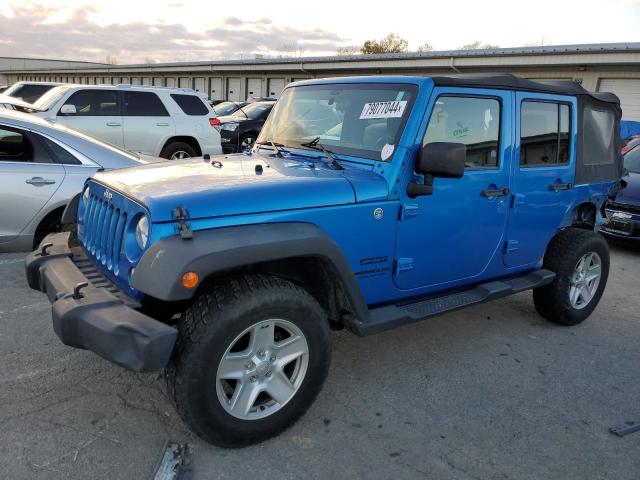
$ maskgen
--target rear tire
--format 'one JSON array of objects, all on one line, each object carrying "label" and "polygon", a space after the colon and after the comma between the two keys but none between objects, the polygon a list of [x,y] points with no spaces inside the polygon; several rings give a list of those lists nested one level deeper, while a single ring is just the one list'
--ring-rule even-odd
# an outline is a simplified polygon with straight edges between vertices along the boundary
[{"label": "rear tire", "polygon": [[326,314],[317,302],[303,289],[281,278],[265,275],[242,275],[216,285],[200,295],[186,310],[180,323],[176,347],[166,375],[168,387],[180,416],[193,432],[207,442],[224,447],[239,447],[257,443],[279,434],[305,413],[320,391],[328,372],[331,353],[330,331]]},{"label": "rear tire", "polygon": [[577,325],[586,319],[595,309],[604,291],[608,277],[610,262],[607,243],[601,235],[591,231],[575,228],[568,228],[557,233],[548,246],[544,259],[544,268],[557,273],[554,281],[550,284],[533,290],[533,297],[535,308],[540,315],[552,322],[567,326]]},{"label": "rear tire", "polygon": [[240,138],[238,150],[239,152],[243,152],[251,149],[255,143],[257,136],[253,134],[245,134]]},{"label": "rear tire", "polygon": [[182,142],[173,142],[166,145],[162,150],[160,154],[160,157],[172,160],[176,160],[178,159],[196,157],[197,153],[195,149],[190,145],[186,143]]}]

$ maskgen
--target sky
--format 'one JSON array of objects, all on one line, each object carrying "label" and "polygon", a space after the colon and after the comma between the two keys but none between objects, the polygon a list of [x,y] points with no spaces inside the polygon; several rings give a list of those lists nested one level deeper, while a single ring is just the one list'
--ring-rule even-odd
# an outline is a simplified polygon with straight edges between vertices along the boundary
[{"label": "sky", "polygon": [[449,50],[478,41],[504,47],[640,41],[640,0],[550,0],[520,1],[484,0],[447,2],[411,1],[406,0],[357,2],[344,0],[299,1],[269,0],[236,2],[215,0],[107,0],[0,0],[0,56],[52,58],[104,62],[108,55],[119,64],[252,58],[257,54],[268,56],[301,56],[334,55],[339,47],[360,46],[368,39],[378,39],[392,32],[407,40],[411,51],[428,42],[436,50]]}]

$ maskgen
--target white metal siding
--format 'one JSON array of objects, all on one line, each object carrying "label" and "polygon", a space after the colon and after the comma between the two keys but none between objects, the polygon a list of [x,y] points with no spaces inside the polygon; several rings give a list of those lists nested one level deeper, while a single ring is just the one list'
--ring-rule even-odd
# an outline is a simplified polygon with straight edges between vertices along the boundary
[{"label": "white metal siding", "polygon": [[247,78],[247,99],[254,97],[262,97],[262,79],[258,78]]},{"label": "white metal siding", "polygon": [[626,79],[602,78],[600,82],[598,90],[605,92],[611,92],[615,94],[620,98],[622,110],[622,119],[627,120],[640,121],[640,79]]},{"label": "white metal siding", "polygon": [[240,94],[241,86],[239,78],[228,78],[227,95],[227,100],[234,101],[240,101]]},{"label": "white metal siding", "polygon": [[210,100],[222,100],[224,97],[223,93],[222,78],[211,78],[210,81],[211,82],[210,89],[211,87],[210,94]]},{"label": "white metal siding", "polygon": [[269,97],[278,97],[281,93],[285,86],[285,82],[284,79],[278,78],[272,78],[268,81],[269,85],[267,95]]}]

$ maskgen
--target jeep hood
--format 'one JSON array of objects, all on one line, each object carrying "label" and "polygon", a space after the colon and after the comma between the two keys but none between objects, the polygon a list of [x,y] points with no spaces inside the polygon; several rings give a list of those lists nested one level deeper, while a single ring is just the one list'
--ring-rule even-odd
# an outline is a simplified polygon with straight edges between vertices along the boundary
[{"label": "jeep hood", "polygon": [[189,219],[193,219],[352,204],[358,201],[387,199],[388,191],[386,180],[370,168],[366,169],[348,167],[343,170],[335,170],[323,162],[305,157],[291,155],[281,159],[272,155],[246,154],[213,157],[213,162],[200,159],[177,160],[99,173],[94,176],[95,180],[144,204],[150,211],[153,222],[173,221],[172,211],[179,206],[187,209]]}]

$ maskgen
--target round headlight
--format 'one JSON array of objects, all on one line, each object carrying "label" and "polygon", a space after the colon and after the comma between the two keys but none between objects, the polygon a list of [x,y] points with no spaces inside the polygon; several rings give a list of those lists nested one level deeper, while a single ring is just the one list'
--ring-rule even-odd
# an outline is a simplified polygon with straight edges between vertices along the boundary
[{"label": "round headlight", "polygon": [[83,192],[82,199],[85,208],[89,200],[89,187],[86,187]]},{"label": "round headlight", "polygon": [[147,216],[142,216],[139,220],[136,226],[136,239],[138,246],[143,250],[147,245],[148,240],[149,236],[149,225]]}]

